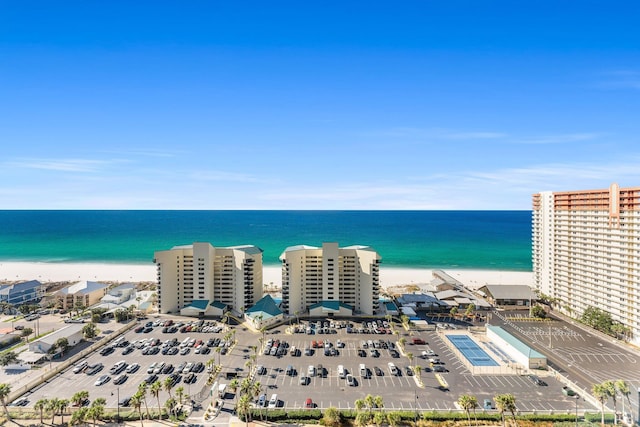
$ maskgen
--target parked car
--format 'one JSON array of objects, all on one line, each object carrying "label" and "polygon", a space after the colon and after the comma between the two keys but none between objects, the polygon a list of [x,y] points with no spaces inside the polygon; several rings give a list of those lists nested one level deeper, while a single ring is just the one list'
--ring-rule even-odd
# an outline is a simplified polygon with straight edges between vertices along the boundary
[{"label": "parked car", "polygon": [[106,375],[101,375],[96,381],[93,385],[100,386],[106,383],[111,379],[110,376]]}]

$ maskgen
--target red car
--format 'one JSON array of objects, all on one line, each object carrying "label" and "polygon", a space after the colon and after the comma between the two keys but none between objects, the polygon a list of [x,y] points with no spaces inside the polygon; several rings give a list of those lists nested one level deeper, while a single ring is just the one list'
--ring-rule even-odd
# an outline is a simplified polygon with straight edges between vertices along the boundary
[{"label": "red car", "polygon": [[307,398],[305,402],[305,408],[313,408],[314,406],[314,405],[311,398]]}]

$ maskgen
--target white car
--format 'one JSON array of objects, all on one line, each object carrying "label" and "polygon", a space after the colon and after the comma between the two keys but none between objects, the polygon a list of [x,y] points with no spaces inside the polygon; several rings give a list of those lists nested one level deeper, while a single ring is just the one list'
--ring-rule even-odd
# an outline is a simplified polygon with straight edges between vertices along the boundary
[{"label": "white car", "polygon": [[110,380],[110,376],[106,375],[103,375],[99,377],[94,384],[96,386],[100,386],[106,383]]}]

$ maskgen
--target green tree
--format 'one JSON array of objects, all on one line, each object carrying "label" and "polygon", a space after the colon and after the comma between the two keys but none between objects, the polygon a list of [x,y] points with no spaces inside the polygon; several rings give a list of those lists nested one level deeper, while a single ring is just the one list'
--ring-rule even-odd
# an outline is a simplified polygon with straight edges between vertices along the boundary
[{"label": "green tree", "polygon": [[131,396],[130,404],[134,409],[138,411],[141,425],[141,427],[143,427],[143,416],[142,412],[143,398],[139,390],[135,393],[134,393],[132,397]]},{"label": "green tree", "polygon": [[73,412],[71,419],[69,422],[70,427],[71,426],[76,425],[84,423],[87,417],[88,413],[88,409],[89,408],[83,407]]},{"label": "green tree", "polygon": [[467,317],[471,317],[474,312],[476,308],[474,304],[472,303],[468,305],[465,311],[465,316]]},{"label": "green tree", "polygon": [[18,357],[16,353],[12,351],[11,351],[4,353],[0,354],[0,366],[7,366],[11,364],[15,364],[19,361]]},{"label": "green tree", "polygon": [[69,343],[67,338],[64,337],[58,338],[55,343],[55,347],[60,349],[61,353],[64,354],[64,353],[69,347]]},{"label": "green tree", "polygon": [[236,405],[236,411],[244,420],[247,427],[250,420],[250,417],[252,405],[252,400],[250,396],[246,394],[241,396]]},{"label": "green tree", "polygon": [[369,424],[371,417],[369,413],[365,412],[358,412],[355,417],[354,424],[359,427],[363,427]]},{"label": "green tree", "polygon": [[323,416],[323,425],[331,427],[339,427],[341,424],[341,415],[339,411],[334,407],[329,407],[324,411]]},{"label": "green tree", "polygon": [[166,409],[168,414],[169,414],[173,413],[175,417],[175,410],[177,406],[177,403],[175,399],[171,397],[165,401],[165,409]]},{"label": "green tree", "polygon": [[542,306],[538,305],[534,305],[531,309],[531,314],[530,312],[531,317],[536,318],[542,319],[546,318],[546,312],[544,308]]},{"label": "green tree", "polygon": [[[607,395],[612,399],[614,408],[614,414],[617,414],[617,392],[616,387],[614,382],[610,380],[609,380],[602,382],[602,385],[606,391]],[[614,417],[614,424],[617,424],[617,417]]]},{"label": "green tree", "polygon": [[163,387],[165,391],[169,394],[169,398],[173,398],[172,397],[171,391],[174,385],[174,383],[170,377],[166,377],[163,383]]},{"label": "green tree", "polygon": [[89,397],[89,392],[85,390],[81,390],[73,394],[70,400],[73,405],[79,407],[81,407],[83,402]]},{"label": "green tree", "polygon": [[82,332],[85,339],[91,339],[95,338],[98,334],[98,329],[95,323],[88,323],[82,328]]},{"label": "green tree", "polygon": [[61,418],[61,424],[64,424],[64,415],[69,405],[69,400],[67,399],[61,399],[57,400],[57,411]]},{"label": "green tree", "polygon": [[402,418],[400,413],[396,411],[392,411],[387,414],[387,420],[390,426],[395,427],[399,426],[401,422]]},{"label": "green tree", "polygon": [[626,381],[622,380],[618,380],[616,381],[615,382],[615,386],[618,393],[623,397],[622,401],[623,405],[623,409],[622,410],[624,414],[625,410],[624,402],[627,401],[631,407],[630,397],[629,397],[631,393],[629,385]]},{"label": "green tree", "polygon": [[52,414],[51,424],[53,425],[58,409],[59,405],[58,402],[59,398],[52,398],[47,401],[46,411],[53,413]]},{"label": "green tree", "polygon": [[93,313],[91,319],[91,323],[99,323],[101,321],[102,317],[101,315],[97,313]]},{"label": "green tree", "polygon": [[478,399],[474,396],[463,394],[458,399],[458,404],[465,412],[467,416],[469,425],[471,425],[471,420],[470,416],[471,414],[471,410],[475,410],[478,406]]},{"label": "green tree", "polygon": [[373,422],[376,426],[380,426],[386,423],[387,422],[387,418],[384,412],[375,412],[373,418]]},{"label": "green tree", "polygon": [[33,333],[33,329],[31,328],[25,328],[20,332],[20,336],[23,338],[26,338],[32,334]]},{"label": "green tree", "polygon": [[8,420],[12,419],[11,418],[7,408],[7,399],[9,395],[11,392],[11,387],[10,385],[5,383],[1,383],[0,386],[0,402],[4,408],[5,414]]},{"label": "green tree", "polygon": [[104,415],[105,411],[106,400],[103,398],[96,398],[92,403],[90,407],[87,415],[93,420],[94,427],[96,426],[96,421],[101,419]]},{"label": "green tree", "polygon": [[598,384],[592,384],[592,393],[595,398],[600,402],[601,406],[601,423],[603,427],[605,425],[604,420],[604,406],[609,397],[608,392],[605,386],[602,383]]},{"label": "green tree", "polygon": [[142,399],[142,403],[144,404],[147,416],[147,419],[151,419],[149,410],[148,405],[146,399],[148,390],[148,386],[146,382],[141,382],[143,383],[139,384],[137,393],[139,393]]},{"label": "green tree", "polygon": [[451,317],[455,318],[458,312],[458,308],[456,307],[452,307],[449,312]]},{"label": "green tree", "polygon": [[159,379],[155,381],[155,382],[151,384],[150,391],[151,395],[157,399],[159,415],[158,413],[158,420],[162,419],[162,413],[159,395],[160,395],[160,391],[162,390],[162,384]]},{"label": "green tree", "polygon": [[49,403],[48,399],[44,398],[37,400],[34,405],[34,409],[40,412],[40,423],[41,425],[45,423],[43,423],[44,411],[47,410]]},{"label": "green tree", "polygon": [[511,413],[515,423],[516,417],[515,419],[516,404],[515,406],[516,398],[511,394],[500,394],[493,397],[497,408],[500,412],[503,425],[503,427],[506,426],[505,416],[504,415],[507,411]]},{"label": "green tree", "polygon": [[182,386],[176,388],[176,396],[179,404],[183,404],[184,392],[184,387]]}]

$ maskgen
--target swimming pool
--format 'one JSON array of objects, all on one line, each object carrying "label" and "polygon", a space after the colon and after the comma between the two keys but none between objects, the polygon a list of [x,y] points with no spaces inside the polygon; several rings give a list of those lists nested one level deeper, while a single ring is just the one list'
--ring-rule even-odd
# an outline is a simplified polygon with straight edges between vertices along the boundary
[{"label": "swimming pool", "polygon": [[499,364],[486,353],[470,336],[456,334],[454,335],[445,335],[449,340],[469,361],[474,366],[499,366]]}]

